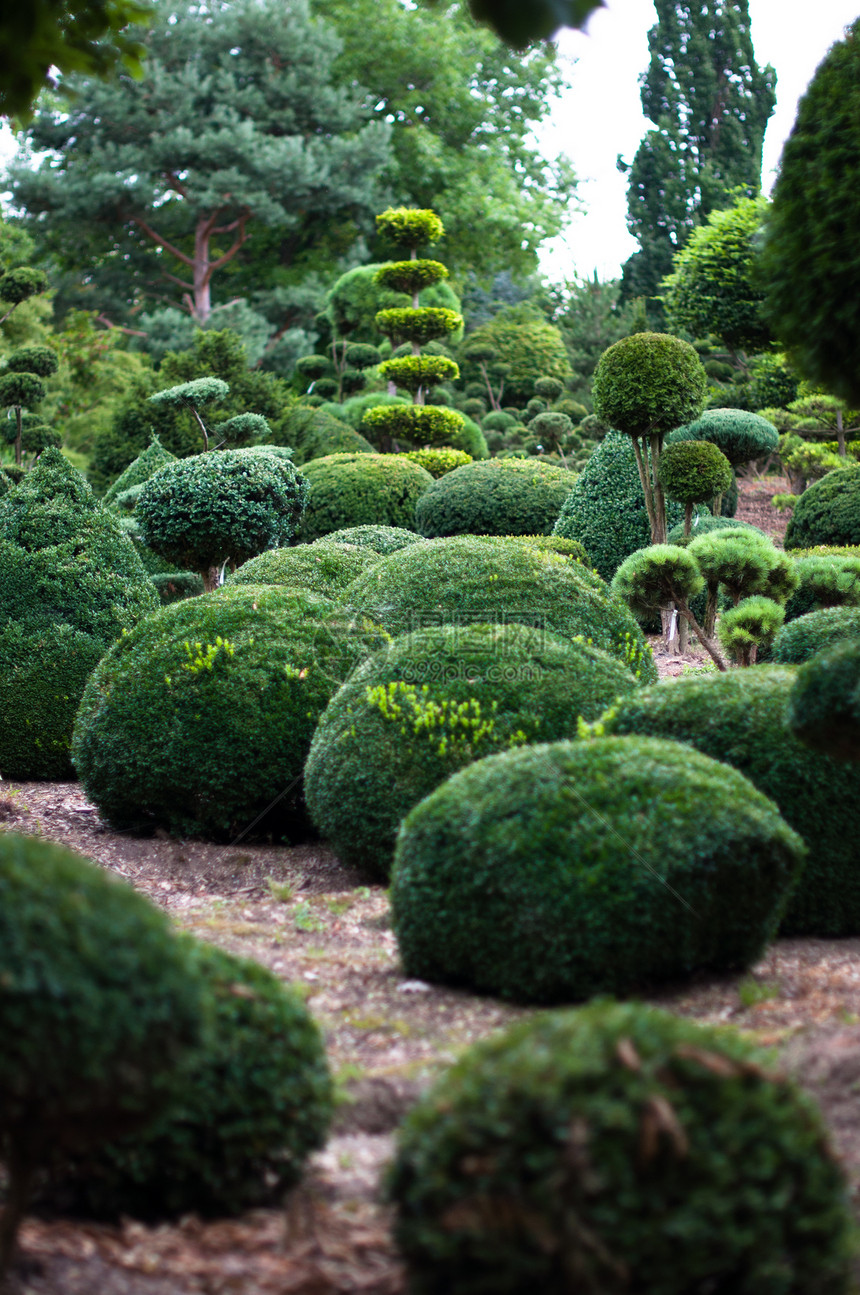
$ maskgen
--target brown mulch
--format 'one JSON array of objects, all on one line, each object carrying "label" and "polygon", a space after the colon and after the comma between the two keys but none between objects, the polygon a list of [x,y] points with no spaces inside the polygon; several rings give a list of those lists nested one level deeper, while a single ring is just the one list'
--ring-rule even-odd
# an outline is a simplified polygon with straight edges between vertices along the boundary
[{"label": "brown mulch", "polygon": [[771,502],[772,495],[791,492],[791,486],[787,479],[774,476],[758,477],[753,475],[739,479],[739,497],[736,515],[738,519],[756,526],[767,534],[778,544],[782,543],[790,514],[776,509]]}]

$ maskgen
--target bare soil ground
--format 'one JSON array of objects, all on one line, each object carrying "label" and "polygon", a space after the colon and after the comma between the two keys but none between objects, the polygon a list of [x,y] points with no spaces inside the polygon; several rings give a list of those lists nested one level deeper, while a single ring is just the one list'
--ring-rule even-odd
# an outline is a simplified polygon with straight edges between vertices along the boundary
[{"label": "bare soil ground", "polygon": [[[399,964],[385,890],[342,866],[324,844],[223,846],[166,837],[136,838],[115,832],[103,823],[77,783],[4,784],[0,804],[2,826],[64,843],[122,877],[167,911],[180,928],[266,966],[286,982],[300,986],[323,1034],[342,1100],[329,1144],[314,1157],[303,1185],[278,1209],[255,1211],[232,1221],[204,1222],[191,1215],[175,1224],[151,1227],[127,1219],[120,1227],[31,1218],[24,1224],[17,1280],[21,1295],[287,1295],[344,1295],[355,1292],[394,1295],[405,1290],[404,1275],[391,1240],[389,1213],[379,1194],[381,1172],[391,1155],[395,1125],[429,1082],[465,1047],[529,1013],[524,1009],[406,979]],[[741,977],[707,977],[643,996],[649,1001],[703,1022],[729,1023],[781,1052],[782,1062],[819,1098],[860,1201],[860,1122],[855,1091],[860,1078],[860,940],[780,940],[750,973]],[[740,516],[778,535],[786,522],[768,504],[778,485],[743,482]],[[698,654],[659,661],[664,676],[701,664]]]}]

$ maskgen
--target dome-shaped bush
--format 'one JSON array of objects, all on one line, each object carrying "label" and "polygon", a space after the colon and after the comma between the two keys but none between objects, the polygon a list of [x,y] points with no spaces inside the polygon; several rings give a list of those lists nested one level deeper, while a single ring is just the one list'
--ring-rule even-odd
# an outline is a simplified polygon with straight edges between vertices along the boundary
[{"label": "dome-shaped bush", "polygon": [[307,1154],[322,1144],[331,1115],[332,1088],[319,1032],[301,998],[258,964],[211,947],[189,942],[189,956],[215,1004],[208,1037],[196,1054],[177,1098],[158,1120],[142,1132],[108,1143],[95,1154],[66,1164],[52,1186],[51,1196],[69,1198],[76,1207],[101,1216],[158,1219],[175,1217],[192,1211],[208,1215],[234,1214],[278,1199],[299,1180]]},{"label": "dome-shaped bush", "polygon": [[332,602],[321,595],[258,585],[236,585],[161,609],[113,647],[89,680],[75,727],[73,759],[88,795],[115,827],[140,831],[162,826],[178,834],[230,837],[253,826],[273,805],[260,830],[281,831],[299,824],[301,773],[316,723],[327,702],[355,665],[384,640],[376,631],[350,630]]},{"label": "dome-shaped bush", "polygon": [[701,509],[692,524],[690,537],[684,537],[684,523],[674,526],[668,531],[667,543],[685,545],[698,536],[715,530],[730,529],[751,530],[764,537],[765,533],[761,529],[749,523],[725,516],[714,517]]},{"label": "dome-shaped bush", "polygon": [[847,639],[860,639],[860,607],[832,607],[806,614],[784,625],[777,635],[773,646],[772,657],[775,662],[781,664],[802,664],[815,654]]},{"label": "dome-shaped bush", "polygon": [[70,778],[69,751],[74,718],[87,678],[112,641],[158,607],[158,599],[130,540],[124,535],[118,519],[93,497],[90,487],[58,450],[48,450],[20,485],[0,499],[0,770],[5,778]]},{"label": "dome-shaped bush", "polygon": [[835,644],[815,656],[800,668],[790,699],[788,721],[795,736],[812,748],[840,760],[850,760],[860,765],[860,633],[852,638]]},{"label": "dome-shaped bush", "polygon": [[807,864],[782,925],[784,933],[838,937],[860,933],[860,870],[857,866],[856,807],[860,793],[860,771],[811,752],[792,735],[785,716],[796,673],[788,667],[761,666],[715,676],[689,677],[621,699],[615,711],[605,718],[606,732],[673,739],[736,768],[777,805],[786,822],[804,838],[809,849]]},{"label": "dome-shaped bush", "polygon": [[750,411],[728,408],[707,409],[699,418],[676,429],[667,436],[667,444],[694,441],[709,442],[718,447],[734,468],[751,461],[777,452],[779,439],[777,429],[766,419]]},{"label": "dome-shaped bush", "polygon": [[668,497],[685,504],[704,503],[725,492],[730,488],[733,478],[730,462],[718,447],[706,441],[686,441],[666,446],[660,460],[659,477]]},{"label": "dome-shaped bush", "polygon": [[510,459],[492,459],[463,466],[439,479],[422,496],[416,506],[416,525],[421,534],[431,537],[464,534],[491,534],[496,535],[550,533],[575,480],[572,473],[537,461]]},{"label": "dome-shaped bush", "polygon": [[[164,915],[143,897],[82,857],[49,842],[4,832],[0,837],[0,1083],[0,1130],[6,1163],[16,1188],[24,1190],[28,1172],[64,1151],[85,1149],[153,1118],[181,1085],[189,1049],[198,1044],[207,1000],[199,975]],[[11,1191],[6,1210],[21,1208]],[[7,1229],[16,1221],[7,1214],[3,1221]]]},{"label": "dome-shaped bush", "polygon": [[800,582],[798,587],[786,605],[786,620],[791,621],[810,612],[828,607],[860,607],[860,550],[852,551],[847,549],[842,552],[792,553],[795,563],[795,570]]},{"label": "dome-shaped bush", "polygon": [[457,984],[517,1001],[543,1003],[578,1000],[604,991],[624,992],[699,969],[738,969],[755,960],[773,935],[805,853],[800,838],[785,825],[774,806],[737,772],[676,743],[647,739],[611,738],[527,748],[490,757],[457,772],[406,816],[398,836],[392,880],[393,923],[407,976]]},{"label": "dome-shaped bush", "polygon": [[860,468],[856,467],[834,470],[808,487],[800,497],[794,508],[786,530],[785,545],[786,549],[805,548],[821,545],[860,545]]},{"label": "dome-shaped bush", "polygon": [[418,465],[397,454],[360,455],[336,454],[317,459],[305,465],[304,472],[309,485],[308,505],[300,529],[301,540],[311,541],[330,532],[362,525],[381,525],[408,529],[413,526],[417,499],[433,484],[433,477]]},{"label": "dome-shaped bush", "polygon": [[380,554],[387,555],[416,543],[423,543],[422,537],[412,530],[396,527],[367,525],[343,529],[328,533],[313,542],[312,547],[333,543],[368,547]]},{"label": "dome-shaped bush", "polygon": [[472,457],[463,451],[444,446],[440,446],[436,448],[427,447],[407,453],[405,457],[425,468],[436,479],[472,462]]},{"label": "dome-shaped bush", "polygon": [[257,584],[285,586],[294,589],[303,589],[323,594],[336,600],[359,575],[374,565],[380,556],[371,547],[340,543],[328,544],[319,542],[311,545],[271,550],[244,564],[228,579],[227,584]]},{"label": "dome-shaped bush", "polygon": [[698,416],[702,411],[707,385],[707,377],[695,349],[688,343],[669,334],[645,332],[622,338],[603,353],[595,370],[592,393],[595,414],[610,426],[629,436],[640,437],[664,434]]},{"label": "dome-shaped bush", "polygon": [[469,1049],[406,1117],[387,1189],[397,1208],[395,1237],[409,1268],[415,1295],[516,1295],[527,1290],[549,1295],[643,1293],[650,1295],[764,1295],[848,1295],[852,1230],[843,1175],[814,1102],[768,1068],[769,1060],[739,1036],[640,1005],[597,1002],[575,1012],[557,1012],[532,1018]]},{"label": "dome-shaped bush", "polygon": [[598,589],[594,575],[562,556],[513,539],[462,536],[437,540],[393,554],[354,582],[345,601],[354,615],[374,620],[395,636],[429,625],[514,622],[534,625],[569,639],[580,636],[628,664],[644,682],[657,678],[651,653],[632,614],[602,586]]},{"label": "dome-shaped bush", "polygon": [[515,746],[576,736],[578,719],[594,720],[613,699],[637,686],[631,674],[620,662],[600,651],[521,624],[484,625],[431,627],[396,640],[357,668],[328,705],[315,734],[305,772],[307,804],[312,818],[322,835],[332,842],[342,862],[388,876],[398,826],[409,810],[457,769],[486,755]]},{"label": "dome-shaped bush", "polygon": [[[295,451],[295,464],[302,465],[315,459],[338,453],[358,453],[373,454],[377,452],[370,442],[344,419],[329,414],[326,409],[308,410],[304,419],[295,418],[297,428],[300,432],[300,438]],[[344,406],[332,406],[340,412]]]}]

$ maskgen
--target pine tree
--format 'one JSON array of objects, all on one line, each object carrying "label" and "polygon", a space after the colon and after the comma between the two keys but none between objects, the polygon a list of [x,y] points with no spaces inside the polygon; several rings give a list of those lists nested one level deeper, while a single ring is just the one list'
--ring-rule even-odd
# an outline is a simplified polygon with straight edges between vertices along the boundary
[{"label": "pine tree", "polygon": [[641,97],[644,114],[655,126],[645,135],[630,166],[619,160],[619,168],[629,172],[628,227],[641,246],[623,267],[623,295],[626,300],[639,296],[654,297],[664,276],[671,272],[673,255],[682,248],[691,230],[703,222],[711,211],[726,207],[741,194],[754,198],[759,192],[764,131],[775,104],[775,72],[771,66],[757,66],[751,37],[748,0],[654,0],[659,22],[649,31],[650,66],[641,78]]}]

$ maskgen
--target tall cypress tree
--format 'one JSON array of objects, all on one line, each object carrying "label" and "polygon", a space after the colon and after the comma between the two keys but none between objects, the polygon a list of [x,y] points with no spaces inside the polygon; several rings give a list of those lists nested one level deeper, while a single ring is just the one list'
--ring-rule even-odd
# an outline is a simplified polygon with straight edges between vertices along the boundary
[{"label": "tall cypress tree", "polygon": [[654,0],[659,22],[649,31],[650,66],[640,79],[643,111],[655,127],[646,133],[630,166],[619,160],[619,168],[629,172],[628,227],[641,246],[623,267],[622,298],[654,297],[664,276],[671,271],[673,255],[683,246],[691,230],[703,222],[711,211],[727,207],[740,192],[754,198],[760,190],[763,137],[775,105],[775,69],[756,65],[751,35],[748,0]]}]

